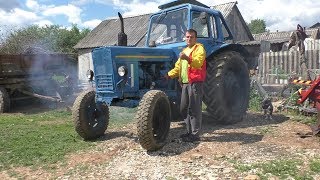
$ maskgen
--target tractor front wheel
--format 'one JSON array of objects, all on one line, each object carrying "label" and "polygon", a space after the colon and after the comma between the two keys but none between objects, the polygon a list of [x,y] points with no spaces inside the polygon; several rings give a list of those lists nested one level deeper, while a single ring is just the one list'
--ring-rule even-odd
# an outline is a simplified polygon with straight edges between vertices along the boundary
[{"label": "tractor front wheel", "polygon": [[240,53],[233,51],[226,51],[218,54],[212,57],[207,59],[207,76],[206,80],[204,84],[204,102],[207,106],[207,111],[209,114],[210,120],[217,123],[226,124],[232,124],[241,121],[246,112],[248,107],[250,86],[249,81],[249,74],[246,62],[245,63],[244,58]]},{"label": "tractor front wheel", "polygon": [[80,94],[76,99],[73,106],[73,112],[72,114],[75,126],[75,130],[80,136],[86,140],[92,140],[104,135],[109,123],[109,109],[108,105],[104,104],[96,104],[95,99],[95,91],[91,90],[90,91],[86,91]]},{"label": "tractor front wheel", "polygon": [[164,92],[159,90],[149,90],[143,97],[139,104],[138,111],[136,114],[135,118],[137,122],[137,126],[139,142],[143,148],[149,151],[154,151],[159,149],[163,147],[169,132],[171,119],[171,113],[170,102],[168,98]]}]

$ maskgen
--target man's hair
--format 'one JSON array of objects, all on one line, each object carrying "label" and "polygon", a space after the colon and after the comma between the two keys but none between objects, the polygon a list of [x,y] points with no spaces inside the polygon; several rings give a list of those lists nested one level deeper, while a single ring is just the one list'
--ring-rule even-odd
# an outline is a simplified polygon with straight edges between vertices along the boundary
[{"label": "man's hair", "polygon": [[196,38],[197,36],[197,31],[193,29],[188,29],[190,30],[185,31],[189,33],[194,33]]}]

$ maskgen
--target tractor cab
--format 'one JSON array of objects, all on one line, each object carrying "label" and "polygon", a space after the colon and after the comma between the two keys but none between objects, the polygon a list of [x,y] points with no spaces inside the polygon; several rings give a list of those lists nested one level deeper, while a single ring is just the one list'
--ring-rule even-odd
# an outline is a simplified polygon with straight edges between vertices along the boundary
[{"label": "tractor cab", "polygon": [[210,54],[217,49],[213,48],[218,44],[223,44],[224,41],[233,39],[231,32],[227,26],[220,12],[211,9],[207,6],[196,1],[192,1],[185,5],[184,1],[175,1],[159,6],[161,10],[157,13],[153,14],[150,18],[149,30],[147,35],[146,46],[148,47],[171,48],[178,54],[185,45],[185,41],[184,37],[187,30],[192,28],[197,31],[197,36],[198,42],[203,43],[209,55]]}]

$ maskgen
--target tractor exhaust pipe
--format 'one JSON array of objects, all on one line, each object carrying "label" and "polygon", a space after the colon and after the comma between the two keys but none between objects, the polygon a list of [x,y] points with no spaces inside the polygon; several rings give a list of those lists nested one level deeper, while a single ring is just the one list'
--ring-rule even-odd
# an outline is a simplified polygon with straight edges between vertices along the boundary
[{"label": "tractor exhaust pipe", "polygon": [[127,46],[127,36],[124,32],[124,26],[123,19],[122,15],[118,12],[118,15],[120,19],[121,26],[121,30],[118,34],[118,46]]}]

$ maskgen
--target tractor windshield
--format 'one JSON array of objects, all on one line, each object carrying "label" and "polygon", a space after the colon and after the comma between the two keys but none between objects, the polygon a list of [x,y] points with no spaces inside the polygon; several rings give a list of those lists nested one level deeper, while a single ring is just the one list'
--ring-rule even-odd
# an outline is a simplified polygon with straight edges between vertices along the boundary
[{"label": "tractor windshield", "polygon": [[187,29],[188,22],[187,17],[187,9],[182,9],[168,12],[164,12],[161,14],[152,17],[149,35],[150,35],[148,44],[158,45],[165,44],[180,42],[184,41],[184,36]]}]

